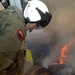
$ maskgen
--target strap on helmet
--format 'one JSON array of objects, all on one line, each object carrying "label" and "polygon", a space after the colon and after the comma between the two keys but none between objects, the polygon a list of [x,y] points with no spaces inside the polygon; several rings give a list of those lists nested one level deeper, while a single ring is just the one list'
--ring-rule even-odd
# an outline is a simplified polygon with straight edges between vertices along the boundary
[{"label": "strap on helmet", "polygon": [[42,27],[43,27],[47,26],[49,22],[50,22],[52,18],[52,14],[47,12],[45,14],[38,8],[35,9],[39,12],[39,13],[41,17],[41,19],[42,20],[38,21],[38,24]]}]

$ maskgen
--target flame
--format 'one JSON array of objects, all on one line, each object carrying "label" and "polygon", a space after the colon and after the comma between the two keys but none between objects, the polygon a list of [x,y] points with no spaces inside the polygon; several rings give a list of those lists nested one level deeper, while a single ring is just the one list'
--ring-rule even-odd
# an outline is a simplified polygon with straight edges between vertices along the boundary
[{"label": "flame", "polygon": [[72,40],[72,41],[65,45],[62,49],[61,54],[59,60],[59,64],[63,64],[65,59],[67,58],[66,52],[68,51],[68,47],[74,42],[75,42],[75,40]]}]

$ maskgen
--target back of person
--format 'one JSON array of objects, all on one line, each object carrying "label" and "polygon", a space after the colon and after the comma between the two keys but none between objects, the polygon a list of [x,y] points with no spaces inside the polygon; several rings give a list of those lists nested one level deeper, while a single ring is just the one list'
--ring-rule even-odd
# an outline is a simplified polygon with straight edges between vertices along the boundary
[{"label": "back of person", "polygon": [[[4,10],[0,11],[0,75],[20,75],[20,73],[23,61],[24,51],[23,49],[21,52],[20,48],[25,36],[25,32],[24,23],[21,17],[18,16],[20,15],[16,12],[14,7],[10,7]],[[20,51],[22,54],[21,55],[23,56],[19,57]]]}]

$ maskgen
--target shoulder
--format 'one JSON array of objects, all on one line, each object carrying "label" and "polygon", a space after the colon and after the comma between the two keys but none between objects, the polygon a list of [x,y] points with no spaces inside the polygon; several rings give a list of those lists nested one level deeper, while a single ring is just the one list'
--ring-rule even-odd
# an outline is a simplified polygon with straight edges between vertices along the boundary
[{"label": "shoulder", "polygon": [[9,6],[8,9],[11,9],[9,10],[13,11],[13,14],[15,12],[20,19],[24,22],[23,13],[18,7],[14,6],[13,7]]}]

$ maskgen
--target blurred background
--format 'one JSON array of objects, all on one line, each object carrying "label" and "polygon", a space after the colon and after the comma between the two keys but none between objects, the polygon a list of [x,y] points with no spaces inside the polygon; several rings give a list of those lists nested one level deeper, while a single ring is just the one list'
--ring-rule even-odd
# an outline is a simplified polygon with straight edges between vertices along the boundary
[{"label": "blurred background", "polygon": [[[47,66],[55,62],[59,62],[59,58],[61,53],[61,51],[64,46],[65,45],[69,43],[74,40],[75,40],[75,0],[41,0],[46,3],[49,9],[52,14],[52,19],[48,26],[45,28],[37,30],[33,30],[30,34],[28,31],[27,38],[27,48],[31,50],[34,61],[34,64],[40,64],[44,66],[45,67],[49,67]],[[65,62],[66,63],[71,63],[74,67],[75,65],[75,59],[74,61],[75,53],[75,45],[74,41],[72,46],[71,44],[69,48],[68,46],[67,57],[67,58]]]}]

